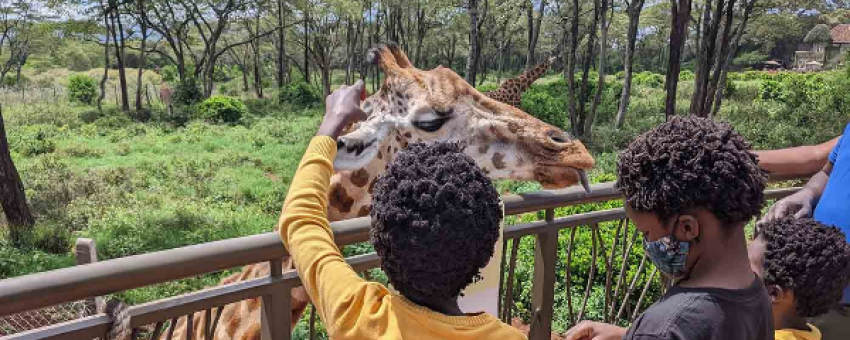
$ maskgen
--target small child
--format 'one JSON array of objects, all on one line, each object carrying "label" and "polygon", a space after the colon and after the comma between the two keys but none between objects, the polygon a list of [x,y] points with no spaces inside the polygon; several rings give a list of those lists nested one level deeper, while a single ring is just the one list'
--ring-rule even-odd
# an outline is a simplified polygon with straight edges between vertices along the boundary
[{"label": "small child", "polygon": [[727,124],[706,119],[676,117],[638,137],[620,156],[618,167],[618,186],[623,195],[627,215],[644,237],[644,249],[649,258],[663,274],[675,280],[674,286],[658,301],[647,309],[628,329],[597,322],[583,322],[568,331],[566,339],[717,340],[761,340],[774,338],[769,298],[764,286],[749,265],[744,225],[759,213],[764,202],[765,174],[757,167],[756,156],[749,151],[750,145]]},{"label": "small child", "polygon": [[827,226],[811,219],[798,219],[787,217],[759,224],[753,239],[748,248],[749,256],[752,268],[763,280],[771,299],[776,340],[821,340],[821,333],[815,326],[806,323],[805,317],[815,317],[826,312],[841,301],[843,290],[850,279],[850,248],[842,231],[834,226]]},{"label": "small child", "polygon": [[328,99],[325,120],[308,148],[294,177],[280,220],[280,233],[284,244],[291,255],[305,287],[332,339],[524,339],[523,334],[486,313],[465,314],[459,307],[458,298],[464,288],[471,284],[490,261],[498,238],[503,211],[498,193],[487,176],[456,144],[436,143],[432,145],[412,144],[398,154],[374,186],[370,239],[381,259],[381,265],[392,285],[401,294],[394,294],[381,284],[362,280],[346,262],[334,242],[326,215],[332,167],[337,145],[335,140],[346,125],[364,117],[357,104],[364,85],[360,83],[335,91]]}]

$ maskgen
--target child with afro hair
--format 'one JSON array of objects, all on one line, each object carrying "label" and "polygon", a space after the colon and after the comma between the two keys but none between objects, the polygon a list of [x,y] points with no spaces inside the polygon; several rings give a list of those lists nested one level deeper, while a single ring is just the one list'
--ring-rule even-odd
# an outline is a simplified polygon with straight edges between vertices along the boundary
[{"label": "child with afro hair", "polygon": [[617,185],[624,197],[626,214],[644,237],[643,243],[645,252],[661,273],[674,280],[674,284],[661,299],[648,308],[628,329],[604,323],[584,321],[567,331],[567,339],[576,340],[622,339],[755,340],[774,339],[769,299],[765,287],[749,266],[744,226],[759,213],[764,202],[765,174],[757,166],[756,156],[750,152],[750,144],[727,124],[696,117],[675,117],[641,135],[620,154]]},{"label": "child with afro hair", "polygon": [[815,326],[806,323],[805,318],[819,316],[838,304],[841,300],[843,291],[850,279],[850,248],[842,231],[834,226],[828,226],[808,218],[800,219],[788,217],[768,221],[758,225],[753,239],[748,247],[750,261],[753,269],[763,280],[771,299],[776,340],[821,340],[821,333]]},{"label": "child with afro hair", "polygon": [[381,260],[381,266],[398,295],[379,283],[365,281],[348,265],[334,242],[327,218],[328,194],[339,135],[346,126],[365,117],[357,104],[364,84],[360,81],[353,86],[341,88],[328,97],[325,118],[316,136],[311,142],[293,179],[279,223],[280,234],[319,316],[323,320],[332,339],[526,339],[522,333],[486,313],[465,313],[459,308],[458,298],[462,290],[478,278],[482,269],[489,264],[499,237],[503,211],[499,195],[486,175],[457,145],[448,143],[413,144],[399,153],[375,184],[373,196],[371,240]]}]

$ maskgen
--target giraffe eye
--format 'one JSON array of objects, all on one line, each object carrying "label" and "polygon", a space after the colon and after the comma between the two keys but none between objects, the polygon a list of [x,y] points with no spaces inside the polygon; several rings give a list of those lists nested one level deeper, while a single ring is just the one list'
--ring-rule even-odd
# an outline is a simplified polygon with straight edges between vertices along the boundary
[{"label": "giraffe eye", "polygon": [[424,131],[429,132],[435,132],[439,130],[445,123],[450,118],[438,118],[433,120],[423,121],[414,122],[413,125],[417,128]]}]

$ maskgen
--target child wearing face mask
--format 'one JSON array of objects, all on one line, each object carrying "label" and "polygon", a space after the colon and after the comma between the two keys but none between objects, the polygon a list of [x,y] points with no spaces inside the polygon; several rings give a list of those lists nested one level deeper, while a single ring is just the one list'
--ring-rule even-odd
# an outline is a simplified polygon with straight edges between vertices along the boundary
[{"label": "child wearing face mask", "polygon": [[850,245],[846,241],[845,235],[838,227],[824,225],[811,219],[799,219],[787,217],[769,221],[758,226],[754,238],[748,246],[749,257],[753,270],[762,278],[771,298],[776,340],[822,340],[820,329],[806,322],[806,317],[815,317],[825,313],[841,301],[844,289],[850,279]]},{"label": "child wearing face mask", "polygon": [[744,230],[746,223],[758,214],[764,203],[765,174],[757,166],[756,156],[749,151],[750,145],[727,124],[708,119],[676,117],[638,137],[620,156],[618,167],[618,186],[624,196],[627,215],[644,236],[644,250],[659,271],[674,280],[674,284],[661,299],[647,309],[628,329],[597,322],[582,322],[567,332],[567,339],[608,340],[621,339],[754,340],[774,339],[770,300],[764,285],[750,267]]}]

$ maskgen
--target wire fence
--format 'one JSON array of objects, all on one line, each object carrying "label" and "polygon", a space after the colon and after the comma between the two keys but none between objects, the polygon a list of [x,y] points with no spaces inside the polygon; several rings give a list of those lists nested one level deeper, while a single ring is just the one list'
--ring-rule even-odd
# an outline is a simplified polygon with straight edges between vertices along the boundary
[{"label": "wire fence", "polygon": [[0,317],[0,336],[5,336],[27,331],[85,317],[96,314],[97,309],[93,300],[82,300],[34,310],[27,311],[6,316]]}]

